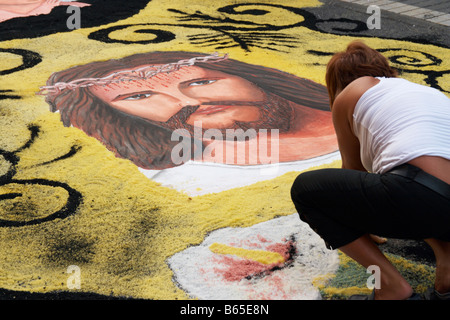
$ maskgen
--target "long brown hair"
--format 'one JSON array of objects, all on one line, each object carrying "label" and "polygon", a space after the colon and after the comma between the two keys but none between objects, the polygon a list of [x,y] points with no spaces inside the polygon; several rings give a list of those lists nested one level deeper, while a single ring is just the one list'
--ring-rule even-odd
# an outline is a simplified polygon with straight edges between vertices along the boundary
[{"label": "long brown hair", "polygon": [[[138,166],[143,168],[160,169],[175,166],[171,161],[171,151],[178,142],[171,142],[172,131],[164,127],[160,123],[132,116],[111,107],[93,94],[88,87],[73,90],[67,89],[57,94],[48,94],[46,98],[53,112],[59,111],[62,121],[65,126],[73,125],[101,141],[110,150],[120,157],[131,160]],[[265,91],[276,95],[281,98],[305,106],[322,110],[329,110],[328,97],[326,89],[323,85],[275,69],[249,64],[235,60],[228,59],[217,63],[195,63],[200,67],[239,76],[255,84]],[[164,64],[206,55],[202,53],[182,52],[152,52],[150,53],[138,54],[114,60],[95,62],[54,73],[46,83],[50,86],[60,82],[68,82],[81,78],[92,78],[103,77],[117,70],[134,68],[139,66]]]},{"label": "long brown hair", "polygon": [[332,105],[338,91],[342,91],[347,85],[358,78],[365,76],[382,77],[395,77],[398,75],[397,71],[390,66],[387,59],[379,52],[360,41],[352,41],[347,47],[345,51],[339,52],[333,55],[327,65],[326,76],[326,83],[331,106]]}]

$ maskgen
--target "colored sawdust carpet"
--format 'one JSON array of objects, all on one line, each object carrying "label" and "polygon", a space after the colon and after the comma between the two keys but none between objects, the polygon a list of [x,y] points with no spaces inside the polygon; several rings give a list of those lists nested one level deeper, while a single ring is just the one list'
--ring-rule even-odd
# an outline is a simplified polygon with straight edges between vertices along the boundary
[{"label": "colored sawdust carpet", "polygon": [[[171,0],[31,2],[29,10],[0,6],[0,296],[3,299],[346,299],[350,294],[367,292],[368,273],[339,252],[327,250],[322,240],[299,219],[290,198],[290,186],[301,171],[340,166],[340,159],[333,133],[324,83],[325,66],[334,51],[342,50],[351,40],[361,39],[388,57],[405,78],[449,93],[449,47],[421,40],[370,36],[363,19],[322,19],[317,10],[326,10],[326,5],[316,0],[247,2],[225,0],[211,2]],[[433,283],[433,259],[420,243],[389,242],[380,246],[420,293]],[[240,140],[248,155],[240,163],[233,153],[211,152],[212,135],[223,135],[229,119],[218,115],[238,104],[246,111],[232,119],[243,124],[243,128],[251,129],[265,137],[257,145],[246,145],[252,136]],[[196,157],[197,133],[187,121],[190,114],[170,114],[187,97],[185,110],[190,110],[193,98],[203,103],[207,98],[216,102],[196,115],[206,120],[201,135],[200,159]],[[268,116],[260,127],[244,127],[246,121],[255,121],[254,106],[248,106],[249,97],[264,93],[270,103],[279,106],[280,117],[273,119]],[[295,119],[304,119],[302,130],[295,131]],[[280,154],[266,152],[278,141]],[[178,129],[192,140],[171,136]],[[253,161],[246,148],[259,154]],[[401,251],[402,245],[408,244],[409,252]],[[143,100],[148,108],[139,113]],[[280,129],[279,139],[270,140]],[[282,107],[292,106],[291,114]],[[150,107],[155,99],[159,105]]]}]

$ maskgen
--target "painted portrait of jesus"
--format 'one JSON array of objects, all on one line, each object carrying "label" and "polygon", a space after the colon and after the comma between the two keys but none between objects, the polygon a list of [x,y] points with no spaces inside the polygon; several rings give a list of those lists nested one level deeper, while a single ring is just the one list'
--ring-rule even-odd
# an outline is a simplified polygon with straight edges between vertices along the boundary
[{"label": "painted portrait of jesus", "polygon": [[[129,159],[139,167],[146,169],[162,169],[176,166],[171,159],[171,152],[178,142],[171,139],[174,130],[182,129],[192,134],[199,122],[202,130],[215,129],[221,132],[231,129],[277,130],[277,141],[279,149],[279,161],[283,162],[314,158],[337,151],[337,144],[333,127],[326,88],[320,84],[279,70],[225,58],[208,61],[209,54],[186,52],[151,52],[129,56],[115,60],[100,61],[78,66],[52,74],[43,90],[52,112],[59,112],[64,125],[76,127],[100,141],[119,157]],[[143,71],[157,66],[163,69],[150,76],[139,76]],[[249,143],[245,141],[223,141],[224,144]],[[203,139],[201,144],[206,147],[212,140]],[[177,67],[169,70],[163,70],[168,65]],[[105,81],[112,77],[115,81]]]}]

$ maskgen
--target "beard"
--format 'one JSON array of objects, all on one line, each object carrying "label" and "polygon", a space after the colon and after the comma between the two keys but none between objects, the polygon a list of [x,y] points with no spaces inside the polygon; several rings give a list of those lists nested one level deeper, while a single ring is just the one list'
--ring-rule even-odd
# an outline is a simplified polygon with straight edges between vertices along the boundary
[{"label": "beard", "polygon": [[[259,119],[254,121],[236,121],[228,128],[213,128],[221,131],[222,137],[226,137],[226,130],[230,129],[247,131],[247,134],[241,132],[241,138],[238,130],[232,138],[240,141],[246,138],[253,138],[248,136],[249,129],[264,129],[268,130],[277,129],[281,134],[289,131],[291,127],[291,122],[293,114],[293,108],[287,100],[268,92],[265,99],[261,102],[222,101],[216,103],[212,102],[203,104],[204,105],[212,105],[217,104],[224,105],[237,106],[241,105],[257,107],[260,113]],[[161,126],[170,130],[185,129],[193,136],[194,134],[194,126],[187,123],[189,118],[201,105],[189,106],[184,107],[167,121],[159,124]],[[208,129],[202,128],[202,134]]]}]

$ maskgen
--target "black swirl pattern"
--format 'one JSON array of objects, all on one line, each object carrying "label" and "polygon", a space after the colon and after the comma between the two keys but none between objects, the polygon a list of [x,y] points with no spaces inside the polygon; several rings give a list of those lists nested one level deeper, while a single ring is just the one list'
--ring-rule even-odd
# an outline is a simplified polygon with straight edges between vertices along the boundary
[{"label": "black swirl pattern", "polygon": [[0,76],[9,74],[26,69],[31,68],[42,62],[42,56],[35,52],[29,50],[19,49],[8,49],[0,48],[0,55],[2,52],[5,53],[12,54],[20,56],[22,59],[22,65],[12,67],[8,69],[0,70]]},{"label": "black swirl pattern", "polygon": [[[28,213],[27,210],[33,210],[33,208],[27,208],[26,203],[26,199],[30,197],[26,195],[26,187],[23,192],[13,192],[0,194],[0,202],[10,200],[19,200],[19,203],[23,202],[21,210],[17,212],[19,216],[14,219],[8,218],[11,216],[11,212],[0,211],[0,227],[19,227],[38,224],[56,219],[63,219],[75,213],[82,201],[82,197],[81,193],[71,187],[66,183],[44,179],[14,179],[17,172],[17,166],[20,160],[19,153],[31,146],[39,135],[40,127],[31,124],[28,128],[30,132],[30,139],[22,146],[14,151],[7,151],[0,148],[0,155],[4,160],[10,164],[8,170],[0,176],[0,187],[4,186],[13,185],[57,188],[64,190],[67,194],[67,199],[63,207],[56,211],[48,211],[42,216],[36,217],[33,212]],[[76,154],[81,148],[77,146],[72,146],[71,150],[67,153],[50,161],[34,165],[34,167],[41,166],[66,159]]]}]

